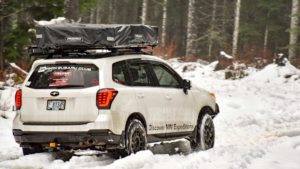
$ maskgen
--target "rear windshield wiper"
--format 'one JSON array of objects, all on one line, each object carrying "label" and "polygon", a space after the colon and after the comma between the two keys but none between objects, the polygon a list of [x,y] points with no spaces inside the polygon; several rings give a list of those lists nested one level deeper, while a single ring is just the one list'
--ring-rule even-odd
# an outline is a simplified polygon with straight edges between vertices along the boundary
[{"label": "rear windshield wiper", "polygon": [[59,89],[64,88],[76,88],[79,87],[77,88],[84,87],[86,86],[82,85],[64,85],[62,86],[56,86],[54,87]]}]

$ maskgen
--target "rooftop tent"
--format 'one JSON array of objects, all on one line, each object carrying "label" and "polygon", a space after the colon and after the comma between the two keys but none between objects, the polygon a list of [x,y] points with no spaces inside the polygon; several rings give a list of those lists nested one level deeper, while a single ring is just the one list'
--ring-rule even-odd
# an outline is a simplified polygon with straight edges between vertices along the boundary
[{"label": "rooftop tent", "polygon": [[74,49],[78,48],[89,49],[108,49],[131,48],[143,48],[148,46],[155,47],[158,43],[158,28],[153,26],[144,25],[136,24],[121,25],[117,24],[113,25],[97,24],[57,24],[53,25],[37,26],[36,29],[36,39],[34,47],[43,51],[61,49]]}]

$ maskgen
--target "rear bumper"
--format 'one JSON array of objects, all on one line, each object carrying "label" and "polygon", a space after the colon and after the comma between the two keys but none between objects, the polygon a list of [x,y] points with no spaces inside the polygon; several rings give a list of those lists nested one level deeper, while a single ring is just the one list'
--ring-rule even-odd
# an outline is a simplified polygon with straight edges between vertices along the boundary
[{"label": "rear bumper", "polygon": [[18,143],[22,146],[25,147],[32,144],[43,144],[47,145],[51,142],[54,142],[62,146],[66,147],[77,148],[75,147],[80,148],[99,145],[100,146],[106,146],[123,147],[124,136],[123,132],[121,135],[117,135],[113,133],[109,130],[90,130],[87,132],[27,132],[17,129],[13,129],[13,134],[16,141]]},{"label": "rear bumper", "polygon": [[[111,110],[101,110],[96,120],[95,121],[87,122],[59,122],[54,121],[46,122],[36,122],[33,115],[32,119],[33,117],[33,122],[22,121],[21,118],[21,112],[17,111],[16,115],[13,122],[13,129],[19,130],[30,133],[30,132],[49,133],[88,133],[91,131],[96,130],[100,131],[108,130],[117,135],[121,135],[124,129],[126,121],[121,121],[118,119],[123,119],[126,117],[120,117],[120,113],[109,111]],[[47,116],[45,116],[45,119],[47,119]]]},{"label": "rear bumper", "polygon": [[216,103],[215,109],[215,113],[216,115],[220,112],[219,107],[220,106]]},{"label": "rear bumper", "polygon": [[50,142],[54,142],[62,147],[67,148],[77,149],[92,148],[96,146],[99,146],[107,149],[107,147],[114,147],[118,148],[123,146],[124,138],[124,133],[121,125],[113,127],[111,113],[107,111],[102,111],[95,122],[80,124],[44,124],[36,123],[30,124],[22,122],[20,116],[20,112],[17,112],[13,124],[13,134],[16,142],[20,144],[21,147],[30,147],[31,145],[38,144],[43,146],[43,148],[48,148]]},{"label": "rear bumper", "polygon": [[215,106],[215,110],[212,115],[213,118],[219,114],[220,113],[219,106],[216,102]]}]

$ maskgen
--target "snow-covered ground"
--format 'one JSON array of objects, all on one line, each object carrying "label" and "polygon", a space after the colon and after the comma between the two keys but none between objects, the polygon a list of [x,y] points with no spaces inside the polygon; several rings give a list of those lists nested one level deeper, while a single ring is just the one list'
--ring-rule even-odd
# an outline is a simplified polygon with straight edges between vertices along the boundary
[{"label": "snow-covered ground", "polygon": [[[114,160],[106,155],[78,156],[72,157],[70,161],[66,162],[59,160],[54,160],[50,154],[44,153],[26,156],[23,156],[20,149],[13,139],[11,132],[11,124],[13,117],[13,112],[6,113],[9,119],[0,118],[0,168],[29,168],[61,169],[86,168],[134,169],[141,168],[145,169],[152,168],[168,168],[177,169],[181,168],[196,169],[265,169],[269,168],[274,169],[300,169],[300,71],[289,64],[284,67],[278,67],[272,64],[260,71],[252,70],[249,76],[241,80],[223,80],[223,72],[212,72],[215,63],[208,65],[204,65],[197,63],[180,63],[171,59],[170,64],[184,77],[192,80],[193,84],[215,92],[222,112],[214,119],[216,131],[216,141],[215,148],[207,151],[190,153],[186,155],[180,154],[171,155],[165,154],[154,154],[150,151],[144,151],[119,160]],[[184,68],[185,72],[181,72]]]}]

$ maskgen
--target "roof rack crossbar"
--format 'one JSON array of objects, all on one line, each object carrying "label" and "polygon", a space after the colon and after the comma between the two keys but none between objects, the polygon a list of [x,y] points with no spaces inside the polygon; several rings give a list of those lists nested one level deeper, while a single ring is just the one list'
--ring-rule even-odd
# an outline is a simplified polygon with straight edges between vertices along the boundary
[{"label": "roof rack crossbar", "polygon": [[[55,50],[43,51],[38,48],[33,48],[31,47],[27,49],[31,57],[34,56],[42,57],[47,59],[54,58],[58,56],[61,58],[66,57],[79,57],[92,56],[96,58],[102,57],[113,56],[118,56],[128,54],[137,54],[152,55],[152,51],[145,51],[146,48],[121,48],[115,49],[117,48],[107,49],[103,48],[99,49],[100,48],[90,49],[92,48],[82,49],[84,48],[76,49],[71,49],[65,50],[67,49]],[[94,50],[102,50],[101,49],[106,50],[107,51],[102,53],[98,53]]]}]

